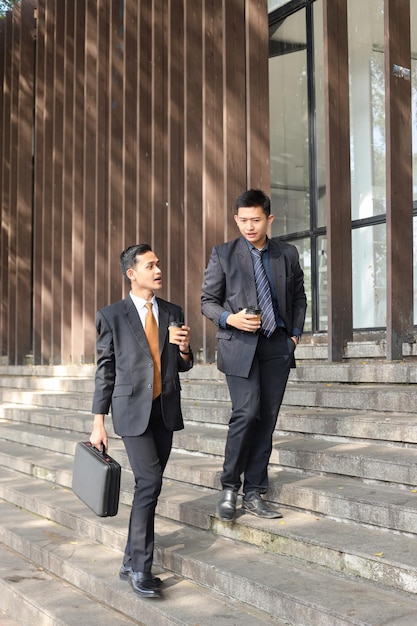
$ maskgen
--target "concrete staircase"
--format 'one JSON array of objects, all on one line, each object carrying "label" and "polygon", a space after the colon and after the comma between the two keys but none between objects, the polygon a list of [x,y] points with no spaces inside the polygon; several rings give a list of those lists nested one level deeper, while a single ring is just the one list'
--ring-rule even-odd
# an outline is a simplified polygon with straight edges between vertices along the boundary
[{"label": "concrete staircase", "polygon": [[417,622],[417,475],[416,471],[417,423],[417,362],[389,363],[382,360],[356,360],[333,366],[306,350],[299,350],[299,364],[288,385],[271,456],[269,501],[284,513],[283,520],[262,520],[242,514],[230,525],[214,518],[230,405],[226,382],[213,365],[199,365],[182,377],[185,430],[177,433],[158,507],[155,573],[164,579],[164,597],[160,600],[144,600],[133,594],[128,584],[118,579],[134,483],[123,446],[106,422],[111,435],[110,452],[122,465],[121,506],[116,518],[97,518],[71,491],[72,465],[75,443],[89,438],[92,417],[90,412],[94,367],[0,366],[0,625],[89,625],[209,625],[384,626],[414,626]]}]

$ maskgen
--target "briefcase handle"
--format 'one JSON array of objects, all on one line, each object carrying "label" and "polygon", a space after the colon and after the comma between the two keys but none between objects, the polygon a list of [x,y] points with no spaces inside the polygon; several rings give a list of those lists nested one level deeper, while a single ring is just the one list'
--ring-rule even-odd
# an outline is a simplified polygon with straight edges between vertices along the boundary
[{"label": "briefcase handle", "polygon": [[86,444],[87,446],[92,448],[97,454],[101,454],[104,458],[106,455],[105,447],[104,443],[101,444],[100,449],[99,449],[90,442],[86,442]]}]

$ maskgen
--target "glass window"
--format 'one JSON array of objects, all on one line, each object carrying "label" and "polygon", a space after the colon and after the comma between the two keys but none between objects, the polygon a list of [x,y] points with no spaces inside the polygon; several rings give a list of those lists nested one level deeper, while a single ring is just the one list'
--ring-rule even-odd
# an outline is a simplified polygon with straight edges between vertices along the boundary
[{"label": "glass window", "polygon": [[386,223],[369,224],[369,220],[386,213],[385,92],[384,63],[384,0],[374,0],[364,3],[360,0],[349,0],[348,5],[349,66],[350,74],[350,126],[351,148],[351,185],[352,221],[368,219],[367,223],[352,230],[353,327],[357,329],[386,327]]},{"label": "glass window", "polygon": [[268,0],[268,13],[270,13],[275,10],[288,3],[290,1],[288,0]]},{"label": "glass window", "polygon": [[314,124],[316,161],[315,166],[316,177],[317,213],[315,226],[320,227],[326,226],[326,156],[325,117],[324,94],[325,90],[324,81],[323,16],[323,4],[320,0],[313,4],[314,16]]},{"label": "glass window", "polygon": [[[412,76],[411,80],[412,96],[412,144],[413,166],[413,192],[414,210],[416,213],[417,207],[417,4],[414,2],[411,3],[411,46],[412,58],[411,62]],[[415,214],[413,218],[413,248],[414,270],[413,276],[414,284],[414,316],[413,323],[417,325],[417,218]]]},{"label": "glass window", "polygon": [[348,0],[349,61],[350,77],[350,110],[352,220],[367,218],[386,213],[385,148],[385,93],[383,45],[384,41],[384,0],[369,0],[365,3],[361,0]]},{"label": "glass window", "polygon": [[353,295],[353,326],[357,329],[385,327],[386,323],[386,224],[378,224],[371,226],[359,228],[352,231],[352,260],[353,264],[352,271]]},{"label": "glass window", "polygon": [[[417,205],[417,2],[411,2],[411,44],[412,58],[411,62],[412,74],[411,82],[412,94],[412,143],[413,165],[413,200]],[[416,250],[414,256],[416,259]],[[417,323],[416,317],[414,323]],[[415,316],[416,314],[416,306],[415,308]]]},{"label": "glass window", "polygon": [[275,216],[272,234],[276,236],[308,230],[310,225],[308,108],[306,34],[306,17],[305,10],[301,10],[270,27],[270,47],[269,70],[271,132],[270,136],[271,162],[271,193],[272,211]]},{"label": "glass window", "polygon": [[304,328],[304,332],[312,332],[312,278],[311,255],[311,245],[310,238],[306,238],[304,239],[293,242],[296,246],[298,250],[300,259],[300,265],[304,272],[304,283],[307,300],[307,310]]},{"label": "glass window", "polygon": [[317,284],[317,290],[318,294],[317,299],[317,304],[318,324],[319,330],[323,331],[327,330],[328,326],[327,303],[327,240],[326,236],[321,236],[317,238],[317,252],[316,250],[317,257],[316,264],[318,277]]}]

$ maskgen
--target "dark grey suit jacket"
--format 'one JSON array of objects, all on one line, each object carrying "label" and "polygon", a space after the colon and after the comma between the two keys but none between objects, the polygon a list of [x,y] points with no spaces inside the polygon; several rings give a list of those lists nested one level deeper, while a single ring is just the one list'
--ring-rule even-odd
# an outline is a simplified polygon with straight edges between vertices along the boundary
[{"label": "dark grey suit jacket", "polygon": [[[98,311],[96,320],[97,338],[97,364],[92,412],[96,414],[108,414],[110,407],[115,432],[121,436],[140,436],[147,428],[152,407],[153,363],[145,333],[137,310],[130,296]],[[183,422],[180,403],[180,389],[179,372],[189,370],[193,364],[192,360],[188,363],[180,356],[178,346],[168,342],[168,327],[171,320],[184,321],[184,316],[181,308],[157,297],[159,312],[159,339],[161,358],[162,389],[161,400],[164,423],[169,431],[179,430],[183,428]]]},{"label": "dark grey suit jacket", "polygon": [[[205,272],[202,290],[202,313],[218,326],[220,317],[223,312],[237,313],[245,307],[257,305],[257,296],[251,252],[245,239],[241,237],[235,240],[214,247]],[[285,325],[289,341],[294,345],[290,338],[293,328],[303,329],[306,310],[306,298],[304,288],[303,272],[300,266],[298,252],[295,246],[272,238],[269,242],[269,255],[277,294],[279,314]],[[244,377],[248,376],[254,357],[259,335],[255,333],[247,333],[231,327],[224,329],[219,327],[217,333],[218,345],[217,363],[218,369],[226,374]]]}]

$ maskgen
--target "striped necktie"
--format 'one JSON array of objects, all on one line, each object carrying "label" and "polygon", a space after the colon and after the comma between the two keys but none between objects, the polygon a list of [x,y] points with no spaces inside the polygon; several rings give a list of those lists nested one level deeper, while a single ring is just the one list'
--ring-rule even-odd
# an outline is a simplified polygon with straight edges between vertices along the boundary
[{"label": "striped necktie", "polygon": [[161,367],[159,349],[158,326],[152,311],[152,302],[147,302],[145,306],[148,310],[145,320],[145,333],[149,344],[150,350],[154,365],[153,399],[160,395],[162,389],[161,376]]},{"label": "striped necktie", "polygon": [[254,248],[252,250],[255,279],[257,294],[259,308],[261,309],[261,317],[262,321],[261,326],[261,332],[267,337],[271,337],[277,326],[273,306],[269,282],[265,270],[262,260],[262,251]]}]

